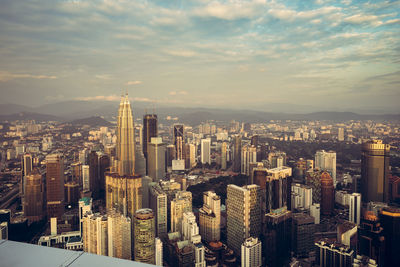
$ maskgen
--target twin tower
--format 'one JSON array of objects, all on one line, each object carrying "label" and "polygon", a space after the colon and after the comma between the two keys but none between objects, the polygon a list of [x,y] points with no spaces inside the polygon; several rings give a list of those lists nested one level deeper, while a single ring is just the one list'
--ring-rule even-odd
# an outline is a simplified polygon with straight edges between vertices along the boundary
[{"label": "twin tower", "polygon": [[142,188],[141,176],[135,173],[135,141],[134,122],[128,94],[127,94],[121,98],[118,114],[117,127],[116,159],[112,166],[112,172],[106,174],[106,206],[108,211],[114,209],[118,211],[132,219],[136,211],[142,208],[142,197],[141,186]]}]

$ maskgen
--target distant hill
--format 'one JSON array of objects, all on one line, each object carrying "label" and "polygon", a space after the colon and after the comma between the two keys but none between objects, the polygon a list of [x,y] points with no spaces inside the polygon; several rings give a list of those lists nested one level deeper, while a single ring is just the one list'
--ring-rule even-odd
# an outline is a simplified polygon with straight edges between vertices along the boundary
[{"label": "distant hill", "polygon": [[93,117],[92,117],[80,119],[68,122],[74,125],[89,125],[94,127],[105,126],[113,126],[113,124],[106,120],[100,117],[97,116]]},{"label": "distant hill", "polygon": [[63,119],[59,117],[51,115],[45,114],[36,113],[30,112],[19,112],[21,113],[17,113],[8,115],[0,115],[0,121],[6,121],[25,120],[34,120],[39,122],[44,121],[62,121]]},{"label": "distant hill", "polygon": [[[337,112],[329,111],[315,112],[303,114],[295,113],[271,112],[256,110],[223,109],[213,108],[185,107],[160,106],[154,109],[161,123],[165,123],[168,116],[177,117],[179,122],[191,125],[196,125],[202,122],[209,120],[227,121],[234,120],[253,123],[260,122],[265,122],[271,120],[303,120],[307,121],[314,120],[345,121],[352,120],[400,121],[400,114],[367,115],[350,112]],[[104,118],[113,121],[117,115],[118,109],[118,102],[100,101],[63,101],[32,108],[20,105],[8,104],[0,104],[0,120],[27,119],[34,119],[39,121],[52,120],[73,122],[80,119],[85,120],[92,117],[99,118]],[[153,112],[149,109],[152,104],[141,102],[132,102],[132,109],[135,120],[140,120],[146,112],[146,107],[148,112]],[[106,125],[104,121],[93,122],[90,120],[85,122],[90,125],[98,123]],[[84,121],[79,123],[85,123]]]}]

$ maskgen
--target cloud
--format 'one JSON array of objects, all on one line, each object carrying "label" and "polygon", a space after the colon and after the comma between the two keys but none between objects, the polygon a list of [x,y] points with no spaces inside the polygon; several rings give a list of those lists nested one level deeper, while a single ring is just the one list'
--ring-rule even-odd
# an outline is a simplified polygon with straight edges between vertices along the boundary
[{"label": "cloud", "polygon": [[165,52],[168,54],[174,56],[180,57],[184,57],[188,58],[189,57],[193,57],[197,55],[198,54],[194,51],[188,50],[169,50]]},{"label": "cloud", "polygon": [[134,81],[130,81],[126,82],[126,85],[137,85],[142,84],[142,81],[136,80]]},{"label": "cloud", "polygon": [[94,76],[98,79],[104,80],[108,80],[112,79],[111,76],[112,75],[106,74],[99,74]]},{"label": "cloud", "polygon": [[262,9],[266,4],[266,0],[253,0],[248,2],[234,1],[230,1],[225,3],[221,3],[216,1],[213,1],[204,7],[198,8],[193,11],[193,15],[201,17],[212,17],[224,20],[231,20],[247,18],[251,18],[258,15],[262,14],[263,10]]},{"label": "cloud", "polygon": [[172,96],[183,95],[187,95],[188,93],[189,92],[183,90],[181,91],[170,91],[168,94]]},{"label": "cloud", "polygon": [[5,82],[10,80],[19,79],[40,79],[38,80],[45,79],[57,79],[57,76],[51,75],[43,75],[25,74],[21,74],[6,72],[1,72],[0,70],[0,82]]}]

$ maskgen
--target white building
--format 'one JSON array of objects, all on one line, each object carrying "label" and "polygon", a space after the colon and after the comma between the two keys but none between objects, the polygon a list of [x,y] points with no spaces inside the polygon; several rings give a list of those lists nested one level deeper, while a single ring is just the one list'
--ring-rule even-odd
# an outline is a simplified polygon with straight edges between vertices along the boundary
[{"label": "white building", "polygon": [[82,179],[83,187],[83,191],[90,191],[90,184],[89,169],[89,165],[82,165]]},{"label": "white building", "polygon": [[253,163],[257,161],[257,151],[255,146],[244,146],[243,148],[242,146],[241,157],[241,173],[246,175],[250,175],[250,163]]},{"label": "white building", "polygon": [[291,205],[292,209],[309,209],[312,204],[312,188],[308,186],[301,184],[295,183],[297,184],[292,184],[291,189]]},{"label": "white building", "polygon": [[256,238],[251,237],[247,239],[246,239],[242,245],[241,248],[241,266],[244,267],[258,267],[262,266],[262,243]]},{"label": "white building", "polygon": [[315,224],[319,224],[320,222],[320,204],[318,203],[314,203],[314,204],[310,206],[310,216],[314,217],[315,221]]},{"label": "white building", "polygon": [[155,265],[158,266],[163,266],[163,244],[160,238],[156,237],[158,238],[155,238]]},{"label": "white building", "polygon": [[317,168],[321,170],[329,172],[334,182],[334,186],[336,186],[336,152],[332,151],[330,151],[320,150],[316,152],[315,157],[315,168]]}]

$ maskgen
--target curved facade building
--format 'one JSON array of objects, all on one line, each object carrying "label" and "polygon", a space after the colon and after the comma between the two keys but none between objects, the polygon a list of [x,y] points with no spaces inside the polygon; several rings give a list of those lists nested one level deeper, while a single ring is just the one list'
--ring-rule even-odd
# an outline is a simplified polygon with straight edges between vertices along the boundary
[{"label": "curved facade building", "polygon": [[136,212],[134,219],[134,260],[140,262],[151,264],[155,264],[155,218],[152,209],[141,209]]},{"label": "curved facade building", "polygon": [[328,172],[323,172],[321,175],[321,213],[324,215],[328,215],[332,214],[334,206],[334,190],[333,179]]},{"label": "curved facade building", "polygon": [[389,159],[390,145],[385,144],[380,140],[372,140],[362,144],[361,161],[361,177],[362,181],[361,190],[362,198],[363,202],[368,202],[372,201],[377,202],[389,202],[389,181],[388,177],[389,171]]}]

